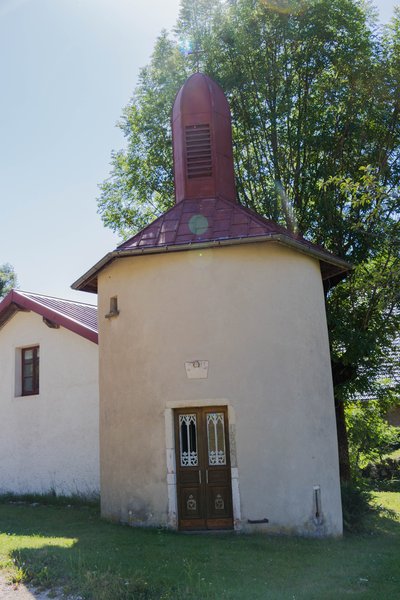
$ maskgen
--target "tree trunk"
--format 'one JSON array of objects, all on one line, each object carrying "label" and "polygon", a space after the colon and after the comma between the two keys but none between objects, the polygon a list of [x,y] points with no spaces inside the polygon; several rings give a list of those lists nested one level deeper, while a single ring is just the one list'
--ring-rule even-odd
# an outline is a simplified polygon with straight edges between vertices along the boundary
[{"label": "tree trunk", "polygon": [[[339,462],[340,475],[341,481],[347,482],[351,480],[350,460],[347,431],[345,419],[344,402],[339,400],[335,393],[335,408],[337,431]],[[356,369],[354,366],[332,361],[331,365],[332,371],[334,389],[352,380],[356,375]]]},{"label": "tree trunk", "polygon": [[344,408],[344,403],[340,401],[335,401],[335,408],[337,429],[338,447],[339,461],[340,477],[341,481],[346,482],[351,480],[350,462],[348,442]]}]

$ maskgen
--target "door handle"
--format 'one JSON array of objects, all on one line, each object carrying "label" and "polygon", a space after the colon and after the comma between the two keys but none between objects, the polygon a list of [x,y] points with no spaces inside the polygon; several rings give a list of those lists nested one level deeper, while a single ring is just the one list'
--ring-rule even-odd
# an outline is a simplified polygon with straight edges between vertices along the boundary
[{"label": "door handle", "polygon": [[208,469],[206,469],[206,484],[208,484],[209,483],[208,478]]},{"label": "door handle", "polygon": [[200,468],[198,472],[199,474],[199,484],[203,483],[202,482],[201,471]]}]

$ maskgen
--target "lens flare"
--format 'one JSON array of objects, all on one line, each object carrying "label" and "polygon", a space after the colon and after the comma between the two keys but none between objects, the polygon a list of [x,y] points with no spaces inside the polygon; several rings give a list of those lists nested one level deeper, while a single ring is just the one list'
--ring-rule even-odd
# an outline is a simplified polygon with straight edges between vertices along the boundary
[{"label": "lens flare", "polygon": [[179,50],[184,56],[188,56],[192,54],[194,49],[193,48],[193,44],[188,40],[184,40],[186,41],[182,41],[179,45]]},{"label": "lens flare", "polygon": [[208,220],[205,216],[198,214],[197,215],[193,215],[190,219],[188,225],[191,232],[196,235],[202,235],[208,228]]}]

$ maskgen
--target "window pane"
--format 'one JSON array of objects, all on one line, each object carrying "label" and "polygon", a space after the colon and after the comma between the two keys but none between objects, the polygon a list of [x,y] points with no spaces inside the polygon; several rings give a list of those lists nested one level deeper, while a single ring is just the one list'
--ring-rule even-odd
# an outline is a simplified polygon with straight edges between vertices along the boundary
[{"label": "window pane", "polygon": [[22,349],[21,353],[22,365],[21,373],[22,383],[21,387],[22,389],[22,395],[39,394],[39,346],[35,347]]},{"label": "window pane", "polygon": [[207,416],[207,427],[208,449],[208,457],[209,465],[226,465],[225,433],[224,435],[224,413],[209,413]]},{"label": "window pane", "polygon": [[189,438],[188,433],[187,426],[186,422],[182,422],[181,425],[181,453],[183,454],[187,454],[189,449]]},{"label": "window pane", "polygon": [[23,387],[23,392],[27,393],[28,392],[33,392],[33,378],[31,377],[27,377],[29,378],[24,378]]},{"label": "window pane", "polygon": [[38,394],[39,392],[39,370],[37,365],[37,368],[34,374],[34,392]]},{"label": "window pane", "polygon": [[23,376],[26,377],[32,377],[33,373],[33,363],[25,363],[23,366]]},{"label": "window pane", "polygon": [[180,458],[181,466],[198,466],[197,441],[197,429],[196,414],[190,414],[188,415],[179,415],[180,452]]}]

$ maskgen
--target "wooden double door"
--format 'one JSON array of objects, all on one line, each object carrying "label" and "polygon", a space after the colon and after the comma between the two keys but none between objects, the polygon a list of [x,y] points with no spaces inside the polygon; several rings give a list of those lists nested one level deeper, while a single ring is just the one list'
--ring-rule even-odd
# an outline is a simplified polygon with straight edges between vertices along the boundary
[{"label": "wooden double door", "polygon": [[212,407],[181,409],[175,410],[175,427],[177,478],[178,510],[179,529],[184,530],[229,529],[233,528],[231,477],[229,443],[229,430],[227,414],[227,407]]}]

